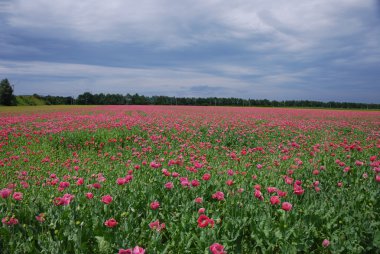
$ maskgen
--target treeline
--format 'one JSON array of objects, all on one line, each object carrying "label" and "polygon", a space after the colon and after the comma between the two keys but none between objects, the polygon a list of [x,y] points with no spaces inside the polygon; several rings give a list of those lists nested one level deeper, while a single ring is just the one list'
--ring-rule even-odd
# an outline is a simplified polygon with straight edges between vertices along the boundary
[{"label": "treeline", "polygon": [[89,92],[85,92],[76,98],[71,97],[51,96],[47,96],[33,95],[36,97],[45,101],[47,105],[67,104],[88,105],[177,105],[210,106],[248,106],[277,107],[295,107],[330,108],[341,108],[364,109],[380,109],[380,104],[353,103],[351,102],[325,102],[305,100],[291,100],[281,101],[262,99],[221,98],[213,97],[204,98],[197,97],[181,97],[159,96],[147,96],[136,94],[131,95],[131,94],[124,95],[120,94],[93,94]]},{"label": "treeline", "polygon": [[42,96],[37,94],[20,96],[13,96],[13,87],[7,79],[3,79],[0,83],[0,105],[12,106],[13,105],[86,105],[177,105],[210,106],[248,106],[277,107],[301,107],[324,108],[341,108],[364,109],[380,109],[380,104],[353,103],[351,102],[326,102],[303,100],[293,100],[281,101],[262,99],[221,98],[213,97],[204,98],[186,97],[152,96],[151,97],[137,94],[132,95],[130,94],[125,95],[119,94],[94,94],[87,92],[80,94],[77,98],[60,96]]}]

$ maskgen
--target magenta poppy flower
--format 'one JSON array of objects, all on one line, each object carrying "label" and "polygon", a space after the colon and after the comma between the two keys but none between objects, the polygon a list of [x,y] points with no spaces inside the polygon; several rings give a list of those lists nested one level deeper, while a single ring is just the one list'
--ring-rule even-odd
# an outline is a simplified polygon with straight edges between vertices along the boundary
[{"label": "magenta poppy flower", "polygon": [[207,173],[203,175],[202,178],[202,179],[206,181],[210,180],[211,176],[209,173]]},{"label": "magenta poppy flower", "polygon": [[65,181],[59,183],[59,188],[60,188],[64,189],[69,187],[70,185],[70,183],[68,182],[63,182]]},{"label": "magenta poppy flower", "polygon": [[224,193],[220,191],[217,191],[216,193],[211,196],[213,197],[211,198],[216,199],[220,201],[224,200]]},{"label": "magenta poppy flower", "polygon": [[167,189],[171,189],[175,187],[174,186],[173,182],[169,182],[165,184],[165,188]]},{"label": "magenta poppy flower", "polygon": [[227,170],[227,174],[230,176],[233,176],[234,175],[234,171],[232,169],[228,169],[230,170]]},{"label": "magenta poppy flower", "polygon": [[165,223],[162,223],[160,224],[159,220],[157,220],[155,221],[150,223],[149,226],[152,229],[157,231],[158,232],[159,232],[164,229],[166,228],[166,227]]},{"label": "magenta poppy flower", "polygon": [[197,197],[197,199],[196,197],[194,201],[197,203],[201,204],[203,202],[203,198],[201,197]]},{"label": "magenta poppy flower", "polygon": [[190,184],[187,177],[181,177],[180,179],[181,185],[185,187],[190,185]]},{"label": "magenta poppy flower", "polygon": [[76,183],[78,186],[85,184],[84,183],[84,178],[79,178]]},{"label": "magenta poppy flower", "polygon": [[113,218],[106,220],[104,223],[105,226],[111,228],[116,227],[118,224],[118,222]]},{"label": "magenta poppy flower", "polygon": [[23,198],[23,194],[20,192],[14,192],[13,197],[14,200],[21,201]]},{"label": "magenta poppy flower", "polygon": [[264,198],[261,192],[261,191],[256,189],[254,194],[256,198],[260,199],[258,200],[263,200]]},{"label": "magenta poppy flower", "polygon": [[132,254],[132,249],[119,249],[118,254]]},{"label": "magenta poppy flower", "polygon": [[126,181],[125,178],[118,178],[116,181],[117,184],[120,185],[124,185]]},{"label": "magenta poppy flower", "polygon": [[13,217],[7,217],[9,216],[5,217],[2,219],[2,223],[5,225],[11,226],[13,225],[17,225],[19,223],[18,219],[17,219]]},{"label": "magenta poppy flower", "polygon": [[127,175],[125,178],[125,184],[126,184],[133,180],[133,175]]},{"label": "magenta poppy flower", "polygon": [[292,204],[288,202],[283,202],[282,205],[282,209],[286,211],[290,211],[292,208]]},{"label": "magenta poppy flower", "polygon": [[215,243],[210,246],[210,250],[212,254],[225,254],[228,252],[224,251],[224,246],[218,243]]},{"label": "magenta poppy flower", "polygon": [[197,223],[198,221],[198,227],[199,227],[203,228],[208,226],[213,227],[214,227],[215,222],[214,221],[214,220],[203,214],[201,214],[198,218]]},{"label": "magenta poppy flower", "polygon": [[280,204],[280,200],[279,196],[272,196],[270,199],[270,203],[273,205],[275,205]]},{"label": "magenta poppy flower", "polygon": [[100,189],[101,188],[101,184],[99,183],[96,183],[92,184],[92,187],[96,189]]},{"label": "magenta poppy flower", "polygon": [[103,203],[108,205],[109,204],[113,201],[113,200],[112,196],[108,195],[104,195],[106,196],[103,196],[101,200]]},{"label": "magenta poppy flower", "polygon": [[0,196],[4,199],[10,196],[12,192],[12,190],[7,188],[3,188],[5,189],[0,190]]},{"label": "magenta poppy flower", "polygon": [[135,246],[132,251],[132,254],[145,254],[145,250],[141,247],[137,246]]},{"label": "magenta poppy flower", "polygon": [[233,180],[230,179],[226,181],[226,183],[228,186],[232,186],[234,184]]},{"label": "magenta poppy flower", "polygon": [[70,204],[70,202],[74,199],[74,195],[68,194],[64,194],[62,198],[62,201],[64,206]]},{"label": "magenta poppy flower", "polygon": [[36,220],[42,223],[43,222],[45,221],[45,214],[43,213],[38,214],[40,215],[35,216]]},{"label": "magenta poppy flower", "polygon": [[191,183],[191,185],[194,187],[196,187],[200,185],[199,181],[195,179],[196,180],[192,180]]},{"label": "magenta poppy flower", "polygon": [[142,248],[138,246],[134,247],[136,248],[130,249],[132,248],[126,249],[119,249],[119,250],[118,254],[145,254],[145,250]]},{"label": "magenta poppy flower", "polygon": [[157,201],[155,201],[150,204],[151,209],[155,210],[159,208],[160,207],[160,203]]}]

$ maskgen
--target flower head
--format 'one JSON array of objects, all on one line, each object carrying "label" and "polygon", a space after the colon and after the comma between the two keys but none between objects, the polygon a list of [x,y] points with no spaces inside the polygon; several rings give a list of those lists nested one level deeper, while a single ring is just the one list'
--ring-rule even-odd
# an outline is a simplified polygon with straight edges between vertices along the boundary
[{"label": "flower head", "polygon": [[116,227],[118,224],[118,222],[113,218],[106,220],[104,223],[105,226],[111,228]]},{"label": "flower head", "polygon": [[215,243],[210,246],[210,250],[212,254],[225,254],[228,252],[224,251],[224,246],[218,243]]},{"label": "flower head", "polygon": [[103,203],[108,205],[109,204],[113,201],[113,200],[112,196],[108,195],[104,195],[106,196],[103,196],[101,200]]},{"label": "flower head", "polygon": [[220,200],[218,201],[224,200],[224,193],[220,191],[217,191],[216,193],[212,195],[212,198],[215,199]]},{"label": "flower head", "polygon": [[155,210],[159,208],[160,207],[160,203],[157,201],[155,201],[150,204],[151,209]]},{"label": "flower head", "polygon": [[288,202],[283,202],[282,205],[282,209],[286,211],[290,211],[292,208],[292,204]]}]

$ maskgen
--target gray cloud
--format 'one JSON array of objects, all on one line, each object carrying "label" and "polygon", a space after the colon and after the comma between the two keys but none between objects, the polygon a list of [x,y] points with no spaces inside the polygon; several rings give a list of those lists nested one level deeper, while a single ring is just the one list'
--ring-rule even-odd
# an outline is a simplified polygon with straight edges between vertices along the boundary
[{"label": "gray cloud", "polygon": [[286,50],[301,50],[315,46],[325,39],[352,34],[361,30],[365,24],[360,16],[352,15],[354,10],[369,10],[374,7],[371,1],[350,0],[342,1],[321,0],[307,1],[298,0],[290,2],[282,0],[276,1],[196,1],[187,0],[176,2],[166,0],[158,1],[133,1],[115,0],[111,2],[86,0],[82,1],[70,0],[63,1],[37,0],[16,0],[9,2],[7,20],[10,26],[22,29],[30,29],[37,33],[45,33],[49,31],[50,36],[65,36],[86,41],[109,41],[155,43],[162,46],[172,47],[187,46],[211,40],[249,39],[254,42],[256,37],[271,35],[272,46]]},{"label": "gray cloud", "polygon": [[[136,92],[147,95],[160,94],[179,96],[225,96],[278,99],[313,99],[326,100],[331,97],[346,100],[375,102],[380,100],[373,96],[372,89],[379,88],[380,72],[380,30],[378,12],[379,1],[342,0],[281,0],[273,1],[245,0],[227,1],[223,0],[141,1],[114,0],[110,2],[95,0],[69,0],[61,1],[39,0],[9,0],[0,2],[0,29],[4,31],[0,40],[0,75],[23,81],[17,87],[23,93],[77,94],[89,90],[96,92]],[[136,52],[132,50],[122,51],[130,45],[138,45]],[[92,51],[83,53],[88,44]],[[109,55],[114,56],[112,62],[107,62]],[[120,49],[112,51],[113,45],[117,45]],[[107,44],[107,51],[99,54],[104,48]],[[365,87],[365,91],[356,88]]]}]

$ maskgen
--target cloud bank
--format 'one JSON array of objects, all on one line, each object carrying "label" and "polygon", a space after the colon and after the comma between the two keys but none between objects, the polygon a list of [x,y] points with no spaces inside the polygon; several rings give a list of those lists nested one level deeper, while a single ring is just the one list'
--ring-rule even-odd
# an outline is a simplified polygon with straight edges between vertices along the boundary
[{"label": "cloud bank", "polygon": [[220,1],[214,0],[196,1],[128,1],[116,0],[109,2],[94,0],[75,1],[23,0],[7,0],[0,3],[0,29],[4,31],[0,41],[0,75],[18,80],[21,94],[33,92],[61,94],[78,93],[87,90],[98,92],[137,92],[148,95],[155,94],[182,96],[233,96],[247,98],[337,100],[371,102],[379,102],[373,91],[380,88],[380,15],[377,1],[362,1],[356,0],[268,1],[254,0]]}]

